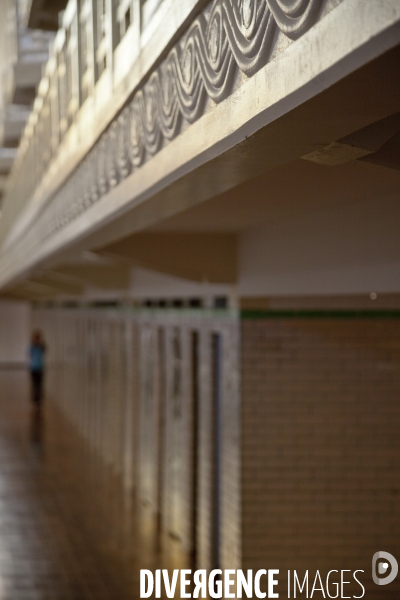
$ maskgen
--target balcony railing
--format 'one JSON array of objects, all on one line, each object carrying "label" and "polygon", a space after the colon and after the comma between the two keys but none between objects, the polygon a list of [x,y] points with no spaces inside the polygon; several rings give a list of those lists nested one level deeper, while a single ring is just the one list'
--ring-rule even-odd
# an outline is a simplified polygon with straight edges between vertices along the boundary
[{"label": "balcony railing", "polygon": [[[13,227],[28,204],[32,205],[32,211],[37,210],[79,163],[135,87],[146,74],[144,69],[133,68],[144,46],[152,42],[151,33],[175,4],[181,4],[172,0],[70,0],[64,13],[61,27],[56,35],[32,111],[22,138],[17,157],[8,181],[0,224],[0,243],[5,246],[21,233],[21,227]],[[188,13],[196,4],[196,0],[188,1],[183,13]],[[176,33],[172,28],[164,37],[165,41]]]},{"label": "balcony railing", "polygon": [[[258,114],[278,98],[283,99],[305,83],[306,72],[301,68],[299,77],[290,77],[281,71],[277,57],[287,51],[287,59],[296,75],[300,63],[289,48],[320,20],[344,3],[333,0],[210,0],[70,0],[54,42],[29,122],[25,130],[5,195],[3,214],[0,219],[0,284],[6,285],[58,252],[120,217],[189,169],[198,158],[205,161],[211,144],[213,153],[219,152],[222,132],[215,125],[217,111],[229,143],[238,143],[231,124],[248,123],[250,133],[259,127]],[[273,95],[270,80],[259,73],[265,68],[277,69],[276,81],[284,80]],[[206,132],[193,124],[203,117],[213,124]],[[252,83],[251,99],[257,97],[257,103],[248,103],[243,90]],[[159,153],[158,169],[144,165]],[[180,146],[177,139],[181,134],[191,141]],[[175,151],[164,154],[169,143],[175,143]],[[225,109],[229,115],[225,122],[221,116]]]}]

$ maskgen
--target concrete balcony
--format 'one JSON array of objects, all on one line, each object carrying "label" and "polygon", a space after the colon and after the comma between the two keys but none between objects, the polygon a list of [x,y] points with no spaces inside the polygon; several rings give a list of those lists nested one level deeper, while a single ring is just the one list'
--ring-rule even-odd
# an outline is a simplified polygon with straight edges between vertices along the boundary
[{"label": "concrete balcony", "polygon": [[20,105],[32,105],[36,96],[37,88],[42,76],[42,69],[43,65],[46,61],[34,61],[26,62],[17,62],[14,66],[13,89],[11,100],[13,104]]},{"label": "concrete balcony", "polygon": [[17,149],[11,148],[0,148],[0,174],[4,176],[8,174],[11,169],[12,165],[17,153]]},{"label": "concrete balcony", "polygon": [[0,134],[0,144],[6,147],[18,147],[20,138],[28,119],[30,112],[29,107],[17,105],[8,105],[2,114],[2,134]]},{"label": "concrete balcony", "polygon": [[[136,0],[104,3],[104,14],[89,0],[80,5],[70,0],[54,43],[8,186],[1,222],[0,286],[9,286],[38,268],[67,261],[71,252],[104,249],[125,237],[140,233],[260,176],[301,158],[319,164],[323,155],[334,165],[363,159],[377,152],[393,135],[393,131],[376,143],[367,146],[364,137],[348,142],[346,138],[394,115],[399,110],[399,92],[396,68],[400,38],[400,8],[396,2],[363,2],[359,0],[304,0],[298,14],[271,1],[262,6],[252,2],[238,4],[221,1],[210,4],[169,0],[140,3]],[[204,234],[210,227],[227,234],[227,221],[233,232],[240,228],[240,212],[225,211],[213,225],[203,224],[197,233]],[[385,70],[386,77],[380,89],[375,85],[377,74]],[[201,277],[208,278],[208,272],[200,269]]]},{"label": "concrete balcony", "polygon": [[[0,8],[0,29],[2,40],[0,47],[0,148],[6,152],[11,148],[17,148],[37,94],[37,89],[41,79],[43,65],[47,62],[50,42],[55,36],[51,33],[26,29],[23,20],[23,14],[24,4],[23,0],[14,1],[6,0]],[[4,173],[11,170],[11,163],[5,167],[0,165],[3,174],[2,191],[5,187]],[[8,153],[8,160],[11,155]]]}]

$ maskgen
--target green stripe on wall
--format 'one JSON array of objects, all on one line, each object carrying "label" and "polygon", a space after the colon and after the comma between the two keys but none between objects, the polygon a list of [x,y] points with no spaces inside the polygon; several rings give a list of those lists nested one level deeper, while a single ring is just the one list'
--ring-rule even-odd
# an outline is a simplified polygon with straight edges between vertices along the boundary
[{"label": "green stripe on wall", "polygon": [[241,319],[265,319],[288,318],[317,318],[324,319],[328,318],[347,319],[400,319],[400,310],[313,310],[241,310],[240,315]]}]

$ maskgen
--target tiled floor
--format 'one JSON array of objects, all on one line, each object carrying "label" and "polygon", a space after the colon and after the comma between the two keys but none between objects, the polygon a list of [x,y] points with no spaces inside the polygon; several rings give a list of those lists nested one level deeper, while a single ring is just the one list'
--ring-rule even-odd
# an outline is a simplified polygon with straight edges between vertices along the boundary
[{"label": "tiled floor", "polygon": [[97,460],[61,416],[47,406],[41,419],[35,416],[30,405],[27,375],[22,371],[0,371],[0,600],[123,600],[139,597],[139,568],[156,568],[159,557],[143,544],[136,531],[137,524],[130,497],[121,493],[121,487]]}]

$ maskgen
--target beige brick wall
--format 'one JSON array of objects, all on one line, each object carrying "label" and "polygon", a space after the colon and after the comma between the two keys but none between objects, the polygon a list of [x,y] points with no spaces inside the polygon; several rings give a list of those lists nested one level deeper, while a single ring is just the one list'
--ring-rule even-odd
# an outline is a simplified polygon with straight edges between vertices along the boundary
[{"label": "beige brick wall", "polygon": [[333,569],[365,569],[362,579],[367,584],[367,598],[399,598],[400,580],[379,589],[371,583],[371,559],[376,551],[385,550],[400,558],[399,481],[400,451],[400,319],[376,318],[268,318],[264,319],[245,319],[242,323],[242,546],[244,568],[271,568],[326,571]]}]

